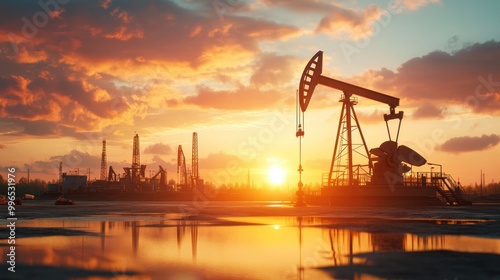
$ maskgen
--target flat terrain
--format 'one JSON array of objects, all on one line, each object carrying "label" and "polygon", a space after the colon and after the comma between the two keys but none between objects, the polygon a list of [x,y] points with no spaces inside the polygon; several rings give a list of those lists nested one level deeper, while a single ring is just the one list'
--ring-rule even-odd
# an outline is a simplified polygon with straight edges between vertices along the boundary
[{"label": "flat terrain", "polygon": [[[351,259],[364,260],[334,265],[332,261],[327,261],[305,267],[305,279],[366,279],[389,279],[500,279],[500,254],[491,252],[500,252],[500,205],[489,204],[453,207],[386,208],[380,207],[329,207],[311,206],[303,208],[295,208],[284,202],[220,202],[198,201],[162,202],[76,201],[76,205],[56,206],[52,200],[34,200],[15,207],[19,225],[16,231],[16,238],[20,245],[23,238],[55,237],[59,236],[70,237],[85,236],[104,237],[103,233],[72,228],[34,226],[29,223],[39,220],[105,222],[112,221],[137,221],[143,232],[152,228],[173,227],[171,222],[196,223],[197,227],[215,226],[230,234],[243,226],[266,226],[273,223],[269,219],[284,219],[289,222],[283,225],[295,231],[291,237],[296,238],[296,230],[303,229],[315,234],[319,232],[344,231],[369,234],[372,241],[378,236],[398,236],[409,235],[418,237],[445,236],[470,237],[479,240],[476,244],[493,244],[493,249],[489,251],[481,248],[462,250],[437,249],[412,251],[405,249],[385,249],[376,246],[370,251],[351,252]],[[6,274],[7,268],[3,254],[0,269],[0,279],[46,279],[41,275],[52,274],[51,279],[113,279],[116,275],[105,269],[95,269],[91,270],[68,266],[60,267],[47,265],[23,263],[23,256],[18,256],[19,270],[14,274]],[[3,207],[0,213],[2,226],[0,233],[1,240],[0,247],[6,249],[8,233],[5,226],[7,215],[7,209]],[[155,273],[144,276],[144,271],[127,271],[124,279],[163,279]],[[240,276],[204,272],[198,275],[200,279],[236,279]],[[256,276],[248,276],[239,279],[274,279],[274,277]],[[281,277],[285,279],[296,279],[297,275]],[[335,245],[332,240],[331,250],[335,253]],[[143,239],[137,243],[145,245]],[[308,241],[306,236],[304,242]]]}]

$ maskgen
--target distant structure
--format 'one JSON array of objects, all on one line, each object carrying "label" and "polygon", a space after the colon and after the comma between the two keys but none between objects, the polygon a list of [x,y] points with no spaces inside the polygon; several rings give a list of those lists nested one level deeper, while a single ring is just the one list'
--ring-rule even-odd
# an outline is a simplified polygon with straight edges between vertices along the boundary
[{"label": "distant structure", "polygon": [[59,166],[59,183],[62,184],[62,161],[60,161]]},{"label": "distant structure", "polygon": [[191,179],[192,177],[192,183],[193,187],[196,187],[198,182],[199,177],[198,160],[198,141],[197,132],[193,132],[192,139],[192,174]]},{"label": "distant structure", "polygon": [[127,189],[132,190],[139,190],[141,182],[145,180],[145,173],[146,165],[140,165],[140,160],[139,137],[137,132],[133,139],[133,146],[132,163],[132,167],[124,167],[126,182],[127,180]]},{"label": "distant structure", "polygon": [[102,149],[101,162],[101,166],[100,179],[102,180],[106,180],[107,163],[106,154],[106,140],[103,140],[102,143]]},{"label": "distant structure", "polygon": [[178,184],[181,188],[181,189],[189,187],[188,186],[187,175],[187,171],[185,161],[185,156],[182,149],[182,145],[178,145],[177,165],[177,172],[179,177],[178,180]]},{"label": "distant structure", "polygon": [[138,134],[136,134],[133,139],[133,147],[132,164],[132,168],[140,168],[140,157],[139,142],[139,138]]},{"label": "distant structure", "polygon": [[117,175],[112,166],[109,166],[108,178],[108,182],[116,182],[117,180]]}]

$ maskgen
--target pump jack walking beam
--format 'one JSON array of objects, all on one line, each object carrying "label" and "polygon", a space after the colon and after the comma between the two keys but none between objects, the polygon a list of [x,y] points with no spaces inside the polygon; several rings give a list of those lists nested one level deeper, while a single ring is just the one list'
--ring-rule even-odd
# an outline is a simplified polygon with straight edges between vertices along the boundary
[{"label": "pump jack walking beam", "polygon": [[299,103],[302,112],[305,112],[308,106],[315,88],[319,84],[332,88],[340,90],[350,95],[357,95],[363,97],[389,105],[390,109],[390,114],[385,114],[384,117],[385,121],[392,119],[402,119],[403,115],[402,111],[395,113],[395,109],[399,104],[399,99],[385,94],[334,79],[322,75],[322,68],[323,52],[319,50],[311,59],[305,68],[299,85]]}]

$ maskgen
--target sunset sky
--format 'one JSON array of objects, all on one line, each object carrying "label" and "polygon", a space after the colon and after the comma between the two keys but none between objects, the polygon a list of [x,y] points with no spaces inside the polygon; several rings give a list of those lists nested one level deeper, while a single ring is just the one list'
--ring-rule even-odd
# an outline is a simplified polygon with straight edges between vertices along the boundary
[{"label": "sunset sky", "polygon": [[[298,141],[295,137],[295,94],[304,66],[319,49],[324,52],[323,75],[373,89],[401,99],[398,109],[405,112],[399,142],[413,148],[433,163],[442,164],[444,171],[465,184],[477,183],[482,169],[487,182],[500,180],[500,1],[396,0],[392,1],[262,0],[156,0],[138,1],[16,0],[0,2],[0,163],[4,179],[6,167],[17,167],[22,177],[29,167],[32,178],[56,179],[60,160],[65,173],[79,168],[81,174],[91,169],[90,178],[99,178],[101,141],[106,138],[108,163],[121,173],[122,167],[131,166],[133,135],[140,135],[141,162],[154,172],[161,164],[168,172],[168,179],[176,179],[176,154],[178,145],[182,145],[190,164],[192,131],[198,132],[201,178],[214,183],[246,183],[248,173],[256,185],[266,182],[267,169],[286,170],[286,185],[297,186]],[[318,85],[305,116],[305,134],[303,146],[304,183],[319,183],[323,172],[328,172],[341,108],[339,91]],[[356,108],[369,148],[377,147],[388,138],[382,115],[388,112],[388,105],[360,98]],[[430,171],[430,166],[426,165],[414,171]]]}]

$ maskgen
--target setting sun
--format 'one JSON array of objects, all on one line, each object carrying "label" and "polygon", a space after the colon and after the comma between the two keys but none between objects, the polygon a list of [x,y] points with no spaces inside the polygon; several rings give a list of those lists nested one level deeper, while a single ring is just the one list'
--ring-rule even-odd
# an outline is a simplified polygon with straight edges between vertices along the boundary
[{"label": "setting sun", "polygon": [[268,178],[268,182],[273,185],[281,185],[284,183],[286,175],[286,171],[282,168],[277,165],[272,165],[268,167],[267,172]]}]

